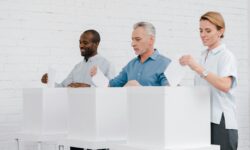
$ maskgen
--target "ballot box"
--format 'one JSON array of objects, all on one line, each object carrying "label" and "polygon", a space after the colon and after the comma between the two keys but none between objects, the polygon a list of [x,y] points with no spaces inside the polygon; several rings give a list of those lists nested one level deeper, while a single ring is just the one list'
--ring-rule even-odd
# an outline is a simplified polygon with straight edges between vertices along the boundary
[{"label": "ballot box", "polygon": [[210,146],[210,101],[209,90],[204,87],[132,87],[127,89],[128,111],[128,134],[127,143],[114,146],[110,149],[123,150],[152,150],[154,149],[161,150],[219,150],[219,146]]},{"label": "ballot box", "polygon": [[35,141],[54,140],[65,138],[67,136],[68,128],[68,94],[66,88],[27,88],[23,90],[23,119],[22,130],[18,136],[21,140],[31,140]]},{"label": "ballot box", "polygon": [[124,143],[126,139],[127,133],[127,93],[126,88],[83,88],[79,89],[68,89],[69,105],[69,133],[67,143],[69,146],[90,149],[98,149],[109,148],[109,144],[116,143]]}]

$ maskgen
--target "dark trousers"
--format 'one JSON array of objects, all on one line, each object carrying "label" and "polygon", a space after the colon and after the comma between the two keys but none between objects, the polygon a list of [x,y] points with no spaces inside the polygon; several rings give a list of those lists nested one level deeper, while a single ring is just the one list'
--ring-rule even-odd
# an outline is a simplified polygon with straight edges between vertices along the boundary
[{"label": "dark trousers", "polygon": [[85,150],[82,148],[70,147],[70,150]]},{"label": "dark trousers", "polygon": [[232,129],[226,129],[225,126],[225,122],[224,115],[222,115],[221,121],[219,125],[217,124],[211,123],[211,144],[220,145],[220,150],[237,150],[238,144],[238,130]]},{"label": "dark trousers", "polygon": [[[92,149],[87,149],[74,147],[70,147],[70,150],[90,150]],[[97,149],[100,150],[110,150],[108,149]]]}]

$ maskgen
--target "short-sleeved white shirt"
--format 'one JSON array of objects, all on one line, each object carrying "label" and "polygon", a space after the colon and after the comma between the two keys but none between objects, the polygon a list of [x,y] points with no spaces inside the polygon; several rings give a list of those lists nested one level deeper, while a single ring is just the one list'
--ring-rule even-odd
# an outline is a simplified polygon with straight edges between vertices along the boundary
[{"label": "short-sleeved white shirt", "polygon": [[236,112],[236,103],[234,95],[235,88],[237,85],[237,67],[236,60],[233,54],[228,50],[224,44],[222,44],[219,46],[211,50],[206,50],[202,53],[200,61],[200,64],[207,70],[221,77],[227,77],[231,76],[233,79],[231,89],[226,93],[219,90],[214,87],[205,80],[198,75],[195,76],[195,85],[202,85],[209,86],[210,88],[211,110],[211,122],[216,124],[220,124],[221,117],[223,112],[225,119],[226,129],[237,129]]}]

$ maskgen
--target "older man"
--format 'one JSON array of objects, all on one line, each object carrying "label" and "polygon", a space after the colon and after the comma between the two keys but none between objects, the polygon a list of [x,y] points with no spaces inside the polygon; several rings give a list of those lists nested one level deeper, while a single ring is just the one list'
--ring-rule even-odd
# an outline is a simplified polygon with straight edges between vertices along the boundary
[{"label": "older man", "polygon": [[168,85],[168,81],[164,74],[165,70],[171,61],[170,59],[160,54],[158,50],[154,49],[155,37],[155,27],[151,23],[145,22],[139,22],[134,25],[134,29],[132,33],[132,41],[131,45],[135,52],[138,56],[130,61],[115,78],[109,81],[109,87],[136,86],[163,86]]}]

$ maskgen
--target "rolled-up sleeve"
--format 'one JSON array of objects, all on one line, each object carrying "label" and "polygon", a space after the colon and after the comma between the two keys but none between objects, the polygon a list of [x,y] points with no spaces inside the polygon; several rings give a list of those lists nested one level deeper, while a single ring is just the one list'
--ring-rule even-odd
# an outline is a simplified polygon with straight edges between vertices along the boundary
[{"label": "rolled-up sleeve", "polygon": [[112,78],[109,82],[109,86],[112,87],[122,87],[126,84],[128,80],[127,75],[127,66],[123,68],[121,72],[120,72],[118,76],[116,76],[113,80]]}]

